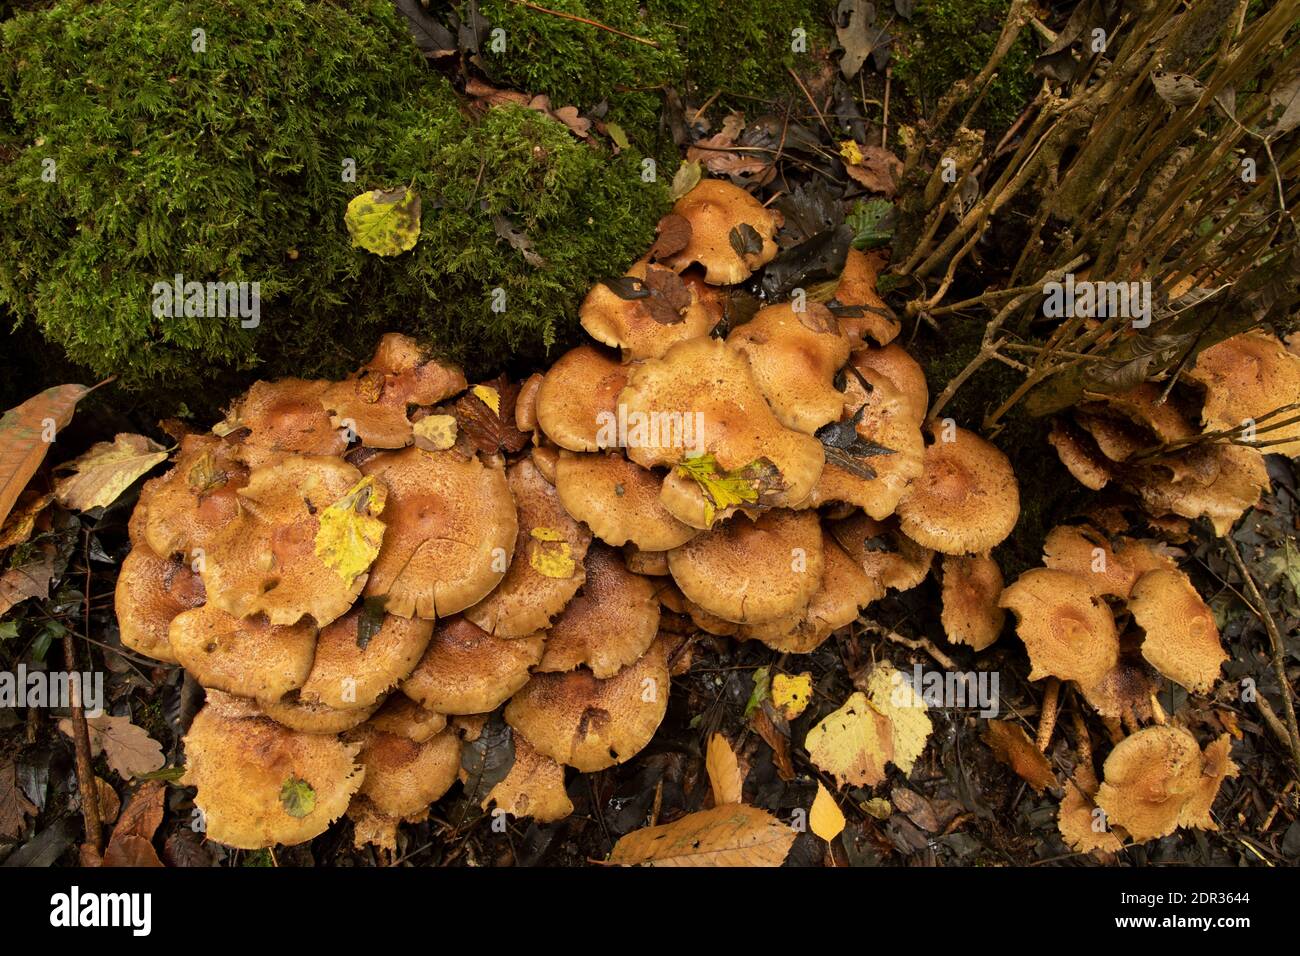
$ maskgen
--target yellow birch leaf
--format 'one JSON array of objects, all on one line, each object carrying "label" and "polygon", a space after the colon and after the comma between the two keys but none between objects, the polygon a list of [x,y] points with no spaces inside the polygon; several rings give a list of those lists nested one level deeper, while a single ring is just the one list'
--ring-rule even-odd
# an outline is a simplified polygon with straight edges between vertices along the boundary
[{"label": "yellow birch leaf", "polygon": [[891,761],[906,774],[910,774],[916,761],[923,752],[933,728],[924,700],[896,668],[886,662],[875,667],[868,676],[865,690],[872,705],[890,720],[893,756]]},{"label": "yellow birch leaf", "polygon": [[408,188],[402,187],[389,190],[374,190],[361,194],[349,202],[345,215],[345,223],[354,245],[381,256],[395,256],[413,248],[419,238],[421,225],[421,202],[418,193]]},{"label": "yellow birch leaf", "polygon": [[861,165],[863,162],[863,155],[857,143],[852,140],[845,140],[840,143],[839,153],[845,163],[851,166]]},{"label": "yellow birch leaf", "polygon": [[818,788],[809,813],[809,827],[815,835],[829,842],[841,833],[845,826],[845,817],[831,795],[819,781]]},{"label": "yellow birch leaf", "polygon": [[55,484],[55,497],[62,506],[81,511],[110,505],[140,476],[167,458],[168,452],[160,445],[145,436],[125,433],[116,435],[112,442],[99,442],[69,464],[73,474],[58,479]]},{"label": "yellow birch leaf", "polygon": [[445,450],[454,446],[458,436],[458,428],[455,416],[436,414],[427,416],[413,425],[414,443],[423,450]]},{"label": "yellow birch leaf", "polygon": [[470,391],[488,406],[496,415],[500,416],[500,395],[497,389],[486,385],[475,385]]},{"label": "yellow birch leaf", "polygon": [[572,556],[571,547],[560,532],[550,528],[538,527],[531,530],[530,565],[543,576],[559,579],[572,578],[576,569],[576,563]]},{"label": "yellow birch leaf", "polygon": [[719,733],[715,733],[710,737],[706,754],[706,767],[712,790],[715,805],[720,805],[741,802],[743,780],[734,752],[725,738]]},{"label": "yellow birch leaf", "polygon": [[729,471],[723,468],[712,454],[707,453],[683,460],[675,466],[679,473],[694,480],[700,486],[704,499],[706,522],[711,525],[717,512],[748,504],[758,504],[763,491],[780,487],[782,483],[779,472],[768,458],[760,458],[742,467]]},{"label": "yellow birch leaf", "polygon": [[774,705],[778,707],[787,721],[795,720],[806,708],[811,699],[812,689],[812,674],[806,671],[796,676],[778,674],[773,678],[771,692]]},{"label": "yellow birch leaf", "polygon": [[350,586],[356,577],[368,570],[379,551],[385,529],[384,523],[375,516],[382,512],[386,496],[386,487],[376,483],[374,476],[368,476],[354,486],[338,501],[325,508],[320,514],[319,525],[315,538],[315,553]]},{"label": "yellow birch leaf", "polygon": [[610,863],[632,865],[717,867],[756,866],[776,867],[783,863],[796,837],[796,832],[763,810],[737,803],[729,803],[685,816],[671,823],[642,829],[626,834],[616,843],[610,856]]},{"label": "yellow birch leaf", "polygon": [[814,765],[835,777],[840,785],[873,786],[885,780],[885,764],[893,758],[893,746],[889,719],[873,707],[862,692],[856,692],[849,697],[841,708],[828,715],[808,732],[805,746]]}]

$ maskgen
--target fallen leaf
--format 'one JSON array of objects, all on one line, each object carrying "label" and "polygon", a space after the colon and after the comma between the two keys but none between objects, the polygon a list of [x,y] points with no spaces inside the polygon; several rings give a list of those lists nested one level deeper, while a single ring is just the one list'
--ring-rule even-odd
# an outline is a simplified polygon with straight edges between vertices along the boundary
[{"label": "fallen leaf", "polygon": [[37,520],[54,499],[52,494],[40,494],[29,488],[21,495],[19,500],[0,529],[0,550],[29,541],[35,529]]},{"label": "fallen leaf", "polygon": [[1046,788],[1055,786],[1057,781],[1049,761],[1021,726],[1010,721],[989,720],[981,737],[990,748],[998,761],[1008,766],[1037,792],[1041,794]]},{"label": "fallen leaf", "polygon": [[845,828],[845,817],[832,796],[820,782],[817,783],[817,791],[809,813],[809,827],[814,834],[828,842],[838,836]]},{"label": "fallen leaf", "polygon": [[656,228],[656,238],[649,254],[651,260],[663,259],[673,255],[688,247],[693,231],[689,220],[677,213],[669,213],[660,220]]},{"label": "fallen leaf", "polygon": [[850,144],[855,147],[853,151],[857,156],[856,161],[850,161],[842,148],[841,155],[845,157],[845,170],[857,182],[872,192],[882,193],[886,198],[894,196],[903,168],[903,162],[890,151],[881,147],[871,145],[861,146]]},{"label": "fallen leaf", "polygon": [[55,484],[55,498],[65,507],[81,511],[111,505],[133,482],[158,464],[166,460],[168,453],[165,448],[144,435],[119,433],[112,442],[99,442],[67,465],[75,473],[58,479]]},{"label": "fallen leaf", "polygon": [[[92,758],[103,752],[111,769],[125,779],[129,779],[158,770],[165,763],[160,743],[151,738],[146,731],[132,723],[129,717],[101,715],[87,718]],[[58,725],[59,730],[69,737],[74,737],[71,718],[63,718]]]},{"label": "fallen leaf", "polygon": [[576,562],[573,557],[571,547],[559,531],[542,526],[531,530],[530,555],[530,565],[544,576],[559,579],[569,579],[575,574]]},{"label": "fallen leaf", "polygon": [[706,755],[706,767],[712,790],[715,805],[720,806],[724,804],[741,802],[743,779],[734,752],[725,738],[720,733],[714,733],[709,739]]},{"label": "fallen leaf", "polygon": [[914,791],[904,787],[894,787],[891,792],[892,803],[916,826],[928,832],[938,832],[941,828],[936,812],[927,799]]},{"label": "fallen leaf", "polygon": [[718,511],[747,504],[759,504],[764,496],[783,486],[779,472],[771,461],[764,457],[731,471],[722,468],[710,452],[681,461],[675,466],[679,473],[694,480],[700,486],[704,499],[704,516],[706,523],[711,525]]},{"label": "fallen leaf", "polygon": [[545,268],[547,264],[546,260],[536,252],[531,238],[522,230],[517,227],[508,217],[497,214],[492,217],[494,230],[498,237],[507,241],[510,246],[521,254],[528,265],[537,269]]},{"label": "fallen leaf", "polygon": [[96,776],[96,783],[98,791],[98,803],[101,822],[107,825],[112,824],[118,817],[121,807],[121,801],[116,791],[110,783],[102,778]]},{"label": "fallen leaf", "polygon": [[152,844],[152,840],[163,818],[166,787],[158,781],[149,781],[141,786],[128,802],[114,828],[103,857],[103,866],[163,866]]},{"label": "fallen leaf", "polygon": [[494,388],[490,386],[480,384],[472,387],[471,393],[477,397],[492,409],[494,414],[500,415],[500,393]]},{"label": "fallen leaf", "polygon": [[515,762],[515,747],[512,729],[500,717],[495,715],[486,722],[477,737],[461,749],[461,767],[464,773],[464,790],[469,806],[480,806],[485,802],[495,787],[507,777]]},{"label": "fallen leaf", "polygon": [[691,191],[700,181],[702,177],[702,167],[698,161],[683,160],[673,179],[670,192],[673,202],[681,198]]},{"label": "fallen leaf", "polygon": [[315,539],[315,553],[350,586],[357,576],[365,573],[378,555],[385,529],[384,523],[376,516],[382,512],[386,497],[386,486],[375,482],[374,476],[367,476],[350,489],[340,500],[326,507],[321,513]]},{"label": "fallen leaf", "polygon": [[844,52],[840,62],[840,68],[845,79],[852,79],[857,74],[868,57],[872,57],[875,67],[883,71],[889,60],[889,45],[893,39],[890,34],[875,26],[877,13],[874,4],[865,0],[841,0],[836,12],[836,36]]},{"label": "fallen leaf", "polygon": [[496,454],[503,450],[512,454],[521,450],[529,442],[529,436],[517,428],[515,422],[515,408],[520,388],[519,383],[512,383],[502,374],[489,385],[476,386],[489,394],[494,391],[498,397],[497,411],[472,390],[460,396],[453,405],[458,428],[476,449],[486,455]]},{"label": "fallen leaf", "polygon": [[933,728],[924,700],[892,665],[882,662],[869,673],[863,686],[868,698],[877,711],[885,715],[890,724],[891,752],[890,760],[906,774],[910,774],[918,757],[923,753]]},{"label": "fallen leaf", "polygon": [[671,823],[642,829],[626,834],[616,843],[610,856],[610,863],[625,865],[731,867],[781,866],[797,835],[793,830],[763,810],[737,803],[731,803],[687,815]]},{"label": "fallen leaf", "polygon": [[1158,95],[1167,103],[1177,108],[1192,105],[1199,100],[1205,88],[1199,81],[1187,74],[1156,72],[1151,75],[1151,79]]},{"label": "fallen leaf", "polygon": [[791,757],[788,723],[775,709],[770,699],[764,699],[749,719],[750,726],[773,749],[773,758],[780,779],[787,781],[792,780],[796,776]]},{"label": "fallen leaf", "polygon": [[874,786],[885,779],[885,765],[894,757],[890,720],[870,704],[865,694],[859,691],[852,694],[840,708],[828,715],[808,732],[805,746],[814,765],[835,777],[840,785]]},{"label": "fallen leaf", "polygon": [[291,776],[284,781],[279,796],[280,802],[286,813],[295,818],[304,818],[313,811],[316,805],[316,794],[314,789],[307,780]]},{"label": "fallen leaf", "polygon": [[47,543],[36,550],[24,564],[7,569],[0,577],[0,614],[6,613],[15,605],[30,598],[47,598],[49,591],[49,585],[55,571],[55,548]]},{"label": "fallen leaf", "polygon": [[420,235],[421,219],[421,201],[418,193],[407,187],[386,190],[374,190],[361,194],[349,202],[345,215],[345,223],[354,245],[381,256],[396,256],[414,247]]},{"label": "fallen leaf", "polygon": [[84,385],[70,384],[50,388],[5,412],[0,421],[0,523],[4,522],[21,493],[42,462],[58,432],[70,422],[77,402],[91,390]]},{"label": "fallen leaf", "polygon": [[420,449],[430,451],[449,449],[454,446],[458,435],[457,421],[454,415],[434,414],[425,417],[413,425],[414,444]]},{"label": "fallen leaf", "polygon": [[803,713],[811,699],[812,691],[812,672],[805,671],[797,676],[779,674],[774,677],[772,683],[772,701],[779,708],[786,720],[793,720]]},{"label": "fallen leaf", "polygon": [[25,828],[25,818],[37,814],[37,807],[29,801],[17,784],[16,764],[11,761],[0,764],[0,839],[9,840],[16,840],[23,835]]}]

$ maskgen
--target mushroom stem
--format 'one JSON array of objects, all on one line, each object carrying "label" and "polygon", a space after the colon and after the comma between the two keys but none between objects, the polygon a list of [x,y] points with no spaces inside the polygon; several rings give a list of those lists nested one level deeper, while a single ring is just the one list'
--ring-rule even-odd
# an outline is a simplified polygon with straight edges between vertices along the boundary
[{"label": "mushroom stem", "polygon": [[1299,774],[1300,772],[1300,731],[1297,727],[1297,721],[1293,700],[1293,692],[1286,674],[1283,651],[1284,644],[1276,623],[1268,610],[1265,602],[1229,531],[1223,538],[1226,548],[1241,576],[1249,598],[1247,603],[1264,624],[1270,640],[1273,667],[1282,690],[1282,701],[1292,759]]},{"label": "mushroom stem", "polygon": [[1037,732],[1036,744],[1039,752],[1046,752],[1050,743],[1056,723],[1059,711],[1060,680],[1055,677],[1049,677],[1046,685],[1044,698],[1041,707],[1040,719]]},{"label": "mushroom stem", "polygon": [[1153,721],[1158,725],[1164,725],[1166,722],[1166,715],[1160,703],[1156,694],[1152,693],[1150,697]]},{"label": "mushroom stem", "polygon": [[[102,827],[99,809],[99,792],[91,762],[91,750],[87,723],[81,699],[80,683],[74,680],[69,682],[71,715],[74,731],[75,766],[85,828],[85,841],[98,853],[103,850]],[[72,636],[69,632],[62,637],[65,664],[70,674],[78,673],[77,656]]]}]

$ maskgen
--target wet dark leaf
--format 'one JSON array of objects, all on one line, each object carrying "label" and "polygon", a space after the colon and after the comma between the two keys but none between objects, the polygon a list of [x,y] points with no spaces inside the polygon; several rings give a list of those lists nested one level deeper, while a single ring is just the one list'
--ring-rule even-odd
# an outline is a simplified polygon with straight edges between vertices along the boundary
[{"label": "wet dark leaf", "polygon": [[599,280],[620,298],[626,301],[632,301],[646,298],[652,295],[651,291],[642,280],[634,276],[624,276],[615,278]]},{"label": "wet dark leaf", "polygon": [[528,264],[534,268],[545,268],[547,264],[545,259],[535,251],[532,241],[526,233],[516,227],[509,218],[501,215],[493,215],[492,219],[494,230],[499,238],[506,240],[511,247],[520,253]]},{"label": "wet dark leaf", "polygon": [[754,228],[747,223],[743,223],[731,229],[728,235],[729,242],[732,248],[739,256],[744,257],[761,253],[763,246],[763,239]]},{"label": "wet dark leaf", "polygon": [[490,792],[509,772],[514,763],[515,755],[511,728],[495,713],[484,726],[478,738],[462,748],[461,766],[465,773],[464,792],[468,801],[477,806],[485,800]]},{"label": "wet dark leaf", "polygon": [[382,627],[385,611],[386,596],[380,595],[366,597],[363,602],[362,611],[358,618],[356,642],[358,647],[365,650],[373,637],[379,632]]},{"label": "wet dark leaf", "polygon": [[896,212],[893,204],[884,198],[857,202],[845,221],[853,233],[852,244],[854,248],[864,251],[883,246],[891,242],[896,224]]},{"label": "wet dark leaf", "polygon": [[770,300],[787,296],[793,289],[836,278],[842,271],[853,236],[852,230],[845,224],[832,230],[821,233],[806,241],[782,252],[765,267],[761,282],[762,291]]},{"label": "wet dark leaf", "polygon": [[661,259],[679,252],[688,245],[692,235],[692,228],[688,219],[676,213],[669,213],[660,220],[657,226],[656,240],[650,251],[651,260]]},{"label": "wet dark leaf", "polygon": [[405,19],[418,48],[427,58],[437,58],[454,54],[457,49],[457,41],[451,30],[430,14],[418,0],[396,0],[396,7]]}]

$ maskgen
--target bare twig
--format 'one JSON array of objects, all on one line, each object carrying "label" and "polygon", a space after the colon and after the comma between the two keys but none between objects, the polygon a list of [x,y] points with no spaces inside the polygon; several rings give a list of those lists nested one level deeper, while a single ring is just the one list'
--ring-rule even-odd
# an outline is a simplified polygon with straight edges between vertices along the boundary
[{"label": "bare twig", "polygon": [[589,25],[651,47],[660,48],[660,44],[656,41],[651,40],[628,33],[594,20],[568,13],[546,8],[524,0],[511,0],[511,2],[537,12]]}]

